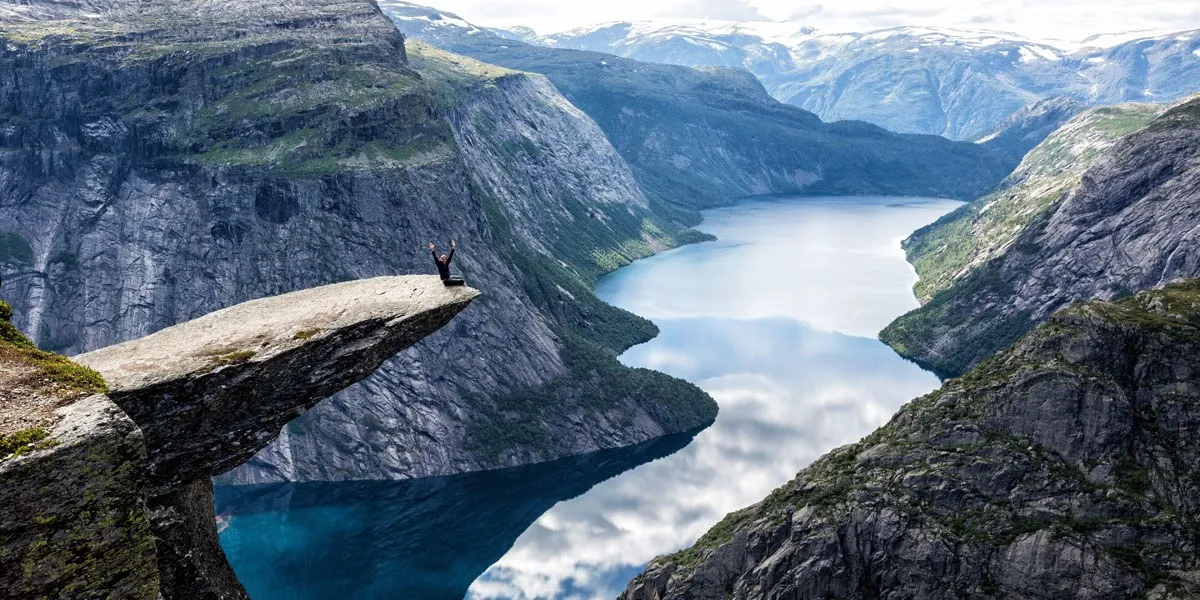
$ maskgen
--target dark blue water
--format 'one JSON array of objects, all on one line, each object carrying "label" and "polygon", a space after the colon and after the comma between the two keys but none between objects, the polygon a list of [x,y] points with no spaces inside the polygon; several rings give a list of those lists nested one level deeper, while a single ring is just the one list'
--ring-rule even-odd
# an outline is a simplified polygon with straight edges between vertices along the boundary
[{"label": "dark blue water", "polygon": [[370,598],[462,599],[473,581],[507,552],[515,539],[552,505],[583,493],[597,483],[681,449],[693,439],[691,434],[671,436],[630,448],[611,450],[539,465],[475,474],[397,481],[279,484],[255,486],[217,486],[216,509],[221,521],[231,523],[221,534],[221,543],[253,599],[308,600]]},{"label": "dark blue water", "polygon": [[901,359],[874,337],[889,320],[917,306],[910,289],[916,278],[898,246],[904,236],[957,206],[951,201],[904,198],[814,198],[756,201],[706,213],[702,230],[718,235],[720,241],[678,249],[631,265],[602,281],[597,293],[606,300],[656,321],[662,335],[624,354],[623,363],[658,369],[697,383],[716,398],[722,409],[717,421],[683,449],[680,440],[521,469],[403,482],[308,484],[218,490],[218,512],[226,516],[222,543],[253,598],[480,598],[613,598],[650,558],[688,545],[728,512],[757,501],[825,451],[856,440],[884,422],[906,401],[937,387],[936,377]]}]

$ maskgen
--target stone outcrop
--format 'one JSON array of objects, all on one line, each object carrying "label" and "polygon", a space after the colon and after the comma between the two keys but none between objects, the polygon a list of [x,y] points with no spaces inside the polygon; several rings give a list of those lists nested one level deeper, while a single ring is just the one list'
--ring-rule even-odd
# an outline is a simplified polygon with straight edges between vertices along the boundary
[{"label": "stone outcrop", "polygon": [[153,492],[175,489],[190,481],[214,477],[248,460],[276,436],[282,427],[318,402],[372,374],[386,360],[447,324],[479,294],[468,287],[445,287],[436,276],[406,276],[350,281],[247,302],[162,330],[151,335],[75,357],[76,361],[101,373],[110,387],[109,396],[142,428],[149,451],[149,476]]},{"label": "stone outcrop", "polygon": [[658,559],[628,586],[624,600],[822,598],[975,598],[1038,599],[1193,598],[1200,594],[1200,532],[1196,519],[1200,506],[1200,445],[1195,434],[1200,423],[1200,281],[1189,280],[1113,303],[1096,301],[1066,309],[1007,350],[935,392],[909,403],[888,424],[857,443],[832,451],[756,505],[731,514],[689,549]]},{"label": "stone outcrop", "polygon": [[[1068,304],[1093,298],[1112,299],[1154,287],[1175,278],[1200,276],[1200,97],[1170,107],[1148,123],[1132,109],[1097,109],[1099,117],[1107,110],[1115,117],[1096,120],[1102,126],[1119,129],[1133,123],[1136,130],[1114,144],[1100,140],[1099,148],[1084,142],[1081,153],[1058,151],[1059,161],[1097,162],[1079,175],[1070,164],[1057,169],[1053,160],[1042,166],[1015,193],[971,206],[919,234],[918,271],[929,271],[931,266],[960,264],[965,268],[934,268],[933,287],[943,286],[919,309],[898,318],[879,337],[905,355],[945,375],[957,375],[1009,344]],[[954,241],[954,229],[966,230],[983,225],[973,238],[971,250]]]},{"label": "stone outcrop", "polygon": [[[143,437],[134,422],[104,395],[93,395],[59,410],[57,424],[50,428],[47,447],[0,462],[0,581],[0,599],[67,598],[86,600],[121,598],[152,600],[159,597],[159,579],[155,561],[154,540],[146,508],[144,465],[146,453]],[[0,402],[10,401],[9,390],[0,390]]]},{"label": "stone outcrop", "polygon": [[109,395],[93,395],[62,408],[48,438],[25,453],[0,462],[0,496],[10,507],[1,513],[0,589],[11,597],[134,598],[199,599],[246,598],[217,541],[211,478],[253,455],[277,436],[287,422],[323,399],[370,375],[387,359],[447,324],[479,294],[468,287],[444,287],[436,276],[406,276],[352,281],[251,301],[158,332],[150,336],[80,356],[78,361],[99,371],[109,383]]}]

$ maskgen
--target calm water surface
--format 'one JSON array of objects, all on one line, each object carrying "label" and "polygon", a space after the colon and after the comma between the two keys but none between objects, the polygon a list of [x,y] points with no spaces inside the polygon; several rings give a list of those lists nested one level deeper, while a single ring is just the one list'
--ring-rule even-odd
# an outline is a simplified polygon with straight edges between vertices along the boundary
[{"label": "calm water surface", "polygon": [[692,439],[678,436],[632,448],[517,469],[411,481],[284,485],[218,489],[217,508],[225,526],[221,542],[255,600],[322,598],[614,598],[650,558],[687,546],[728,512],[756,502],[828,449],[854,441],[885,422],[905,401],[936,388],[938,379],[892,353],[874,337],[892,318],[918,306],[910,290],[916,277],[899,247],[900,239],[957,206],[958,202],[913,198],[810,198],[752,201],[706,213],[702,230],[716,235],[720,241],[681,248],[631,265],[602,280],[597,293],[604,299],[655,321],[663,333],[621,356],[626,364],[657,369],[699,384],[721,404],[718,422]]}]

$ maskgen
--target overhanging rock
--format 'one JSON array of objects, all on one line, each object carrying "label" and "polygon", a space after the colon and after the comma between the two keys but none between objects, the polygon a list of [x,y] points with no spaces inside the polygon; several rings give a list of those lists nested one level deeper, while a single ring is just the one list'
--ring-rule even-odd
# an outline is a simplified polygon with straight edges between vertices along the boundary
[{"label": "overhanging rock", "polygon": [[152,496],[167,492],[196,479],[217,475],[245,461],[275,438],[286,423],[322,400],[370,375],[387,359],[445,325],[479,294],[467,287],[446,287],[434,276],[378,277],[329,285],[243,303],[141,338],[75,357],[75,361],[101,372],[110,386],[110,398],[128,414],[144,433],[149,456],[148,473]]}]

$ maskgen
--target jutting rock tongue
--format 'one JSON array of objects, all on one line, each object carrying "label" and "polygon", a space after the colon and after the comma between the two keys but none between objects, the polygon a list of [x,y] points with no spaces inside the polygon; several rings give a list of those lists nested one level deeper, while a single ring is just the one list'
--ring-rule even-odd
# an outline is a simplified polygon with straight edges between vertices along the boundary
[{"label": "jutting rock tongue", "polygon": [[110,397],[138,424],[147,439],[151,492],[176,489],[180,484],[217,475],[247,460],[276,437],[283,426],[311,406],[371,374],[390,357],[446,324],[479,294],[470,288],[445,288],[434,275],[378,278],[336,284],[243,303],[129,342],[80,355],[75,360],[102,373],[110,386]]},{"label": "jutting rock tongue", "polygon": [[147,454],[147,500],[164,598],[246,598],[217,541],[210,478],[246,460],[272,440],[287,422],[322,400],[370,375],[387,359],[445,325],[480,294],[469,287],[447,288],[434,276],[407,276],[351,281],[243,303],[164,330],[144,338],[81,355],[75,360],[102,373],[110,385],[110,398],[128,414],[144,434]]}]

